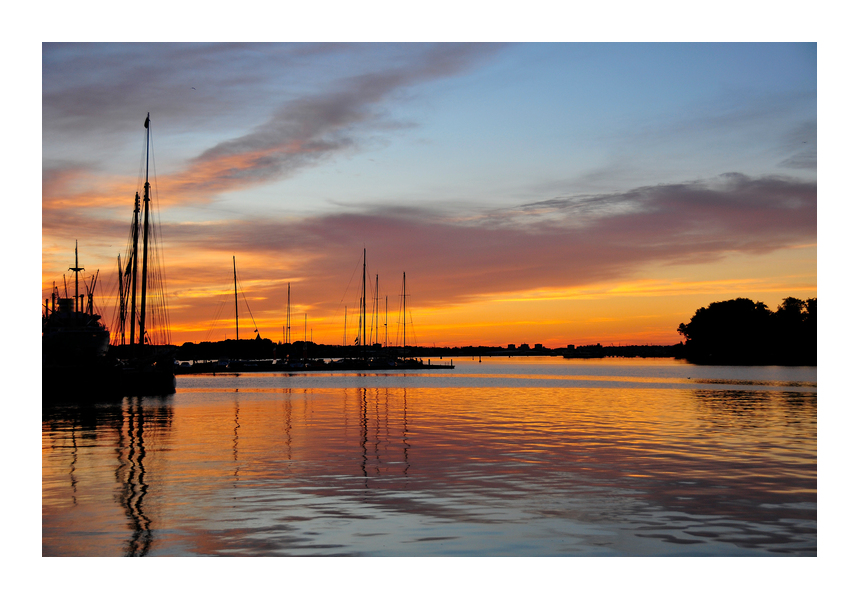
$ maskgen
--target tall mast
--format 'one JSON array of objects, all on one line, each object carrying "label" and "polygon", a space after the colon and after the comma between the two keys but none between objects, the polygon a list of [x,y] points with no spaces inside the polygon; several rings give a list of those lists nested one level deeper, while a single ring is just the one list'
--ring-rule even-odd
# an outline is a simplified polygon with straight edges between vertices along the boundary
[{"label": "tall mast", "polygon": [[403,276],[403,354],[405,359],[406,345],[406,274],[404,271]]},{"label": "tall mast", "polygon": [[91,278],[92,283],[91,287],[87,291],[87,296],[88,302],[87,306],[89,315],[92,316],[94,315],[94,309],[93,300],[94,292],[99,272],[98,268],[95,276]]},{"label": "tall mast", "polygon": [[119,313],[120,345],[124,345],[125,337],[125,302],[122,267],[119,253],[117,257],[119,288]]},{"label": "tall mast", "polygon": [[291,292],[290,287],[290,283],[288,283],[288,294],[287,309],[286,332],[287,336],[286,341],[287,344],[291,343],[290,332],[291,325],[290,320],[290,314],[291,306],[290,302],[291,298],[290,296]]},{"label": "tall mast", "polygon": [[364,248],[363,255],[363,263],[362,286],[362,346],[366,346],[366,248]]},{"label": "tall mast", "polygon": [[388,344],[388,340],[387,336],[388,326],[387,320],[388,316],[388,311],[387,296],[386,294],[385,303],[385,323],[384,327],[385,333],[385,348],[387,348]]},{"label": "tall mast", "polygon": [[144,187],[144,213],[143,236],[143,259],[141,281],[141,314],[140,325],[139,344],[142,348],[145,342],[147,275],[148,247],[148,236],[149,230],[148,223],[149,215],[150,185],[148,177],[149,165],[149,150],[150,130],[149,128],[150,120],[148,112],[144,125],[147,131],[146,140],[146,179]]},{"label": "tall mast", "polygon": [[234,274],[234,287],[235,309],[235,317],[236,337],[237,342],[239,339],[238,314],[237,291],[237,282],[236,267],[235,256],[233,256]]},{"label": "tall mast", "polygon": [[74,269],[75,275],[75,311],[78,312],[79,279],[79,273],[80,269],[78,263],[78,244],[76,239],[75,256],[75,265]]},{"label": "tall mast", "polygon": [[138,246],[139,232],[139,223],[140,201],[139,193],[135,192],[135,198],[134,211],[132,227],[132,235],[133,239],[132,244],[131,303],[131,316],[129,342],[134,346],[135,338],[136,310],[137,278]]},{"label": "tall mast", "polygon": [[374,314],[375,330],[375,334],[374,343],[378,343],[378,332],[379,324],[378,311],[378,272],[376,275],[375,287],[374,300]]},{"label": "tall mast", "polygon": [[[78,285],[78,274],[80,270],[84,270],[78,264],[78,245],[76,239],[75,254],[75,266],[68,269],[75,272],[75,300],[74,304],[75,308],[75,312],[78,312],[78,300],[79,302],[78,294],[79,290]],[[82,301],[81,303],[81,311],[83,311]]]}]

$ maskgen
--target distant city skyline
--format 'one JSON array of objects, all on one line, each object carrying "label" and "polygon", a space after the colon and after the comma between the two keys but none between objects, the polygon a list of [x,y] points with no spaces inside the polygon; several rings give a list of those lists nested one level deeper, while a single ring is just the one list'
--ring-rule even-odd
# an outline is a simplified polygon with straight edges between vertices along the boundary
[{"label": "distant city skyline", "polygon": [[111,324],[117,253],[124,252],[140,172],[145,116],[151,114],[155,158],[152,178],[159,212],[173,342],[216,341],[235,335],[232,295],[232,256],[254,321],[240,305],[240,336],[282,340],[289,284],[294,321],[306,317],[316,343],[342,344],[345,310],[349,329],[356,331],[362,252],[366,248],[369,286],[379,277],[381,304],[387,296],[389,330],[394,332],[403,271],[407,276],[411,319],[419,346],[506,345],[669,344],[682,340],[675,328],[708,303],[745,296],[775,309],[784,297],[817,297],[817,44],[47,44],[42,45],[42,295],[45,299],[73,260],[75,239],[88,274],[100,271],[97,301]]}]

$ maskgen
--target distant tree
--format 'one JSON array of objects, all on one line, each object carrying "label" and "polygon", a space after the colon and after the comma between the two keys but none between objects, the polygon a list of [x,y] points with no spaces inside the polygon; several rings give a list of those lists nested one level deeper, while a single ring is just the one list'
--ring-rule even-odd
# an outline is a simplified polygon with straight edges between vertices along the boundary
[{"label": "distant tree", "polygon": [[696,363],[745,364],[816,364],[816,297],[804,301],[789,297],[785,299],[774,314],[765,304],[744,298],[712,303],[707,308],[699,308],[688,324],[680,324],[677,331],[686,338],[686,353],[689,360]]},{"label": "distant tree", "polygon": [[806,313],[803,330],[803,343],[805,347],[810,348],[809,363],[817,364],[817,302],[816,298],[808,298],[806,301]]},{"label": "distant tree", "polygon": [[810,298],[804,301],[792,297],[785,298],[774,315],[774,350],[779,364],[803,364],[816,363],[816,298]]},{"label": "distant tree", "polygon": [[707,308],[699,308],[688,324],[680,324],[677,331],[687,339],[687,357],[692,361],[700,363],[721,363],[732,362],[741,364],[754,363],[759,359],[762,350],[760,341],[769,336],[770,312],[765,304],[745,298],[739,298],[732,300],[711,303]]}]

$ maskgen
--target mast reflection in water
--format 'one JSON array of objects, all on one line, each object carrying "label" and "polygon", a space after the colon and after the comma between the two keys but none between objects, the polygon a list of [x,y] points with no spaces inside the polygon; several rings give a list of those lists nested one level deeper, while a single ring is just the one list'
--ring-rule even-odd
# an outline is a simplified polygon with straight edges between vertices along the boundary
[{"label": "mast reflection in water", "polygon": [[132,531],[132,538],[127,542],[125,556],[146,556],[152,540],[151,521],[145,513],[144,502],[148,488],[145,480],[146,472],[144,463],[146,455],[143,433],[143,411],[140,398],[132,398],[127,402],[128,408],[123,415],[125,421],[121,441],[125,454],[120,453],[115,477],[120,484],[120,501],[124,508]]},{"label": "mast reflection in water", "polygon": [[332,373],[180,377],[178,393],[168,398],[127,398],[117,405],[45,407],[43,419],[43,554],[55,555],[816,555],[816,368],[711,369],[670,361],[510,361],[506,359],[459,365],[455,373],[367,374]]},{"label": "mast reflection in water", "polygon": [[[50,518],[43,518],[43,554],[48,555],[110,555],[143,556],[148,554],[153,539],[152,522],[149,516],[149,464],[159,465],[152,455],[169,446],[172,421],[171,399],[131,397],[120,401],[97,404],[55,403],[43,405],[43,433],[52,440],[42,451],[53,455],[55,464],[62,469],[65,453],[69,462],[70,488],[65,489],[60,480],[43,482],[43,515],[58,510],[61,522],[68,520],[102,524],[107,528],[95,533],[109,539],[105,545],[94,546],[84,539],[56,537],[52,542],[45,536],[57,524]],[[58,543],[55,554],[51,543]]]}]

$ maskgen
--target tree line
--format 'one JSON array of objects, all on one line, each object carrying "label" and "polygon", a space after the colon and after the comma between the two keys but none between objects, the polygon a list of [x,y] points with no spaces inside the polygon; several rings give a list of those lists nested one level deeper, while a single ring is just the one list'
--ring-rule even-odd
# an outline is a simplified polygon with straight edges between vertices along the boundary
[{"label": "tree line", "polygon": [[787,296],[776,311],[771,311],[764,303],[742,298],[712,303],[707,307],[699,308],[688,323],[681,323],[676,331],[686,338],[686,357],[690,362],[702,364],[738,364],[817,365],[817,322],[816,297],[803,300]]}]

